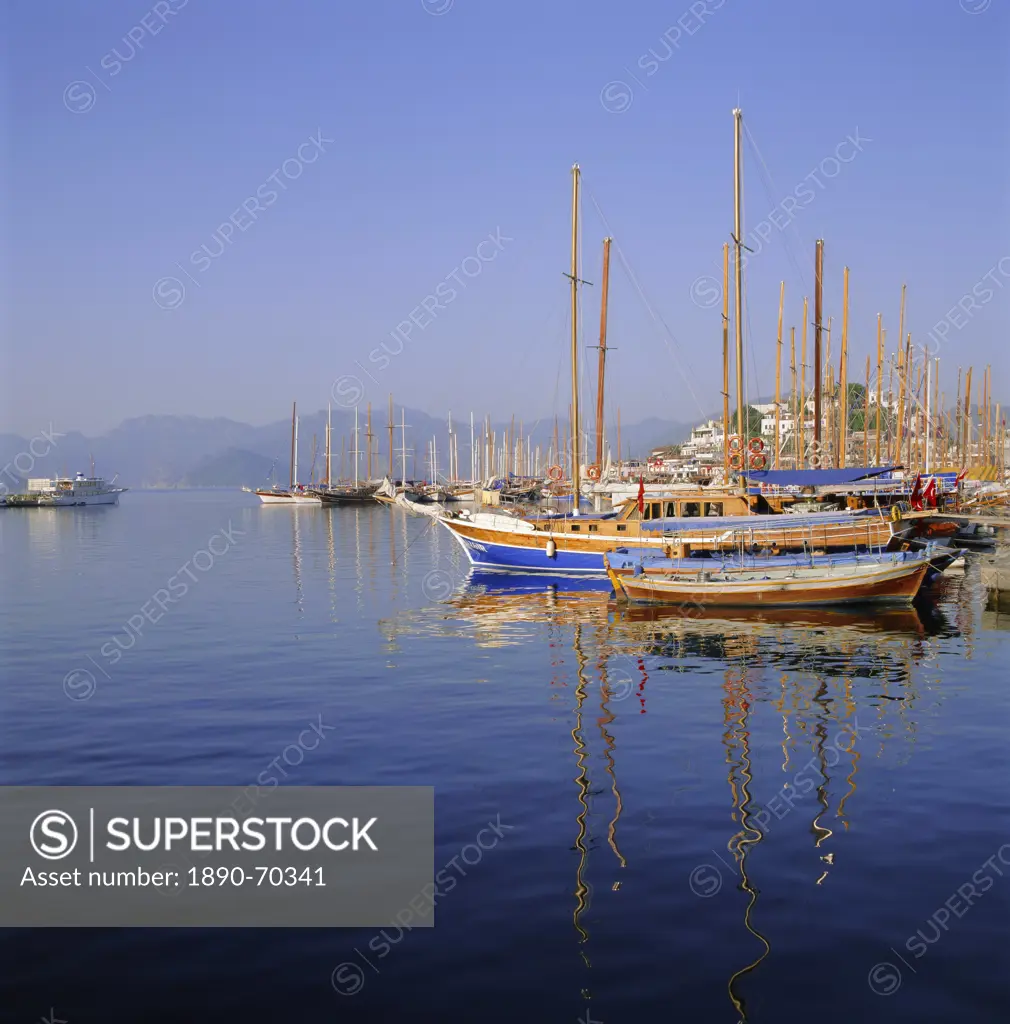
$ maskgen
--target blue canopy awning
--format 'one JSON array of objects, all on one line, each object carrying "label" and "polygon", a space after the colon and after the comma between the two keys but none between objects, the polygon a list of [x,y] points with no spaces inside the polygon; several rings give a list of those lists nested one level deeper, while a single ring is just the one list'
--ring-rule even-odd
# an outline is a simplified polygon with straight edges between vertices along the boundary
[{"label": "blue canopy awning", "polygon": [[752,482],[784,487],[825,487],[853,483],[882,475],[900,467],[893,466],[883,467],[857,467],[845,469],[762,470],[743,470],[742,475]]}]

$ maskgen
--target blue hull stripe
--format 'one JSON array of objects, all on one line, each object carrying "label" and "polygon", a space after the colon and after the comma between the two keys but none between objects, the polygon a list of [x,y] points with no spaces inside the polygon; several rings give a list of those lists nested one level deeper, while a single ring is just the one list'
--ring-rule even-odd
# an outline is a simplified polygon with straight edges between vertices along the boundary
[{"label": "blue hull stripe", "polygon": [[558,547],[553,558],[547,555],[545,538],[543,543],[535,547],[518,546],[502,543],[472,540],[451,530],[452,535],[459,541],[472,565],[485,569],[514,570],[526,572],[567,573],[591,574],[605,576],[602,553],[574,552],[566,551]]}]

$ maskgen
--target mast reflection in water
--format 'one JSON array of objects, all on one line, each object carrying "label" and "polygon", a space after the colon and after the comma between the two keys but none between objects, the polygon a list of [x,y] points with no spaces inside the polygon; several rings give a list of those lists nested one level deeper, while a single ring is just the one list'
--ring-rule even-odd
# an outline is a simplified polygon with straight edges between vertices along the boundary
[{"label": "mast reflection in water", "polygon": [[[436,905],[436,928],[412,930],[394,957],[375,959],[369,931],[103,932],[86,937],[55,931],[6,934],[0,1004],[30,1021],[52,1006],[60,1019],[126,1024],[135,1020],[339,1018],[348,1021],[649,1021],[669,1018],[721,1022],[1003,1020],[1006,881],[1000,880],[906,972],[899,992],[884,999],[867,986],[867,971],[903,944],[1006,838],[1004,821],[1010,632],[986,627],[976,562],[940,588],[935,606],[888,612],[722,611],[685,617],[673,609],[615,608],[605,582],[470,574],[458,546],[428,523],[388,508],[235,507],[241,494],[137,494],[112,515],[35,517],[3,514],[5,570],[25,585],[0,590],[5,627],[4,780],[11,784],[248,784],[276,762],[286,785],[434,785],[436,794],[436,864],[448,863],[491,820],[509,823],[509,841],[471,865]],[[61,680],[141,606],[170,573],[230,520],[244,541],[149,631],[85,705],[65,699]],[[356,947],[373,961],[358,995],[341,997],[329,983],[335,965],[356,959]],[[328,727],[311,752],[290,746],[311,723]],[[711,885],[690,887],[699,866]]]}]

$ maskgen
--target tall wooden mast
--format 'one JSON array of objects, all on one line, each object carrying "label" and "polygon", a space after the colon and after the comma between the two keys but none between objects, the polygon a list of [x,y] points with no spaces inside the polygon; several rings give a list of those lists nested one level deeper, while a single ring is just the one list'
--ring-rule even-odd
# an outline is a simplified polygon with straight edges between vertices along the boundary
[{"label": "tall wooden mast", "polygon": [[572,166],[572,220],[570,285],[572,403],[571,408],[572,482],[572,515],[579,515],[580,491],[580,438],[578,355],[578,247],[580,169],[578,163]]},{"label": "tall wooden mast", "polygon": [[506,461],[506,475],[510,472],[515,472],[515,416],[513,412],[511,419],[510,427],[504,440],[504,449]]},{"label": "tall wooden mast", "polygon": [[[899,314],[898,346],[899,354],[899,375],[900,371],[901,353],[904,337],[904,319],[907,284],[903,283],[902,287]],[[893,462],[898,463],[902,461],[901,445],[900,440],[896,446]],[[902,406],[902,422],[898,430],[898,437],[904,437],[904,406]],[[907,378],[911,365],[906,354],[904,362],[904,371]],[[906,383],[905,395],[910,397],[911,383],[910,378]],[[899,378],[899,394],[901,390],[901,383]],[[911,411],[911,401],[909,397],[909,408]],[[886,349],[886,331],[884,344]]]},{"label": "tall wooden mast", "polygon": [[289,483],[289,489],[293,490],[295,482],[296,452],[296,403],[293,403],[291,441],[291,447]]},{"label": "tall wooden mast", "polygon": [[911,388],[912,381],[909,376],[915,369],[911,351],[911,336],[909,332],[905,349],[905,373],[908,380],[906,384],[906,390],[908,414],[908,433],[906,463],[910,464],[912,460],[912,446],[913,436],[912,432],[914,403]]},{"label": "tall wooden mast", "polygon": [[863,465],[868,467],[869,463],[869,399],[870,387],[871,357],[867,355],[866,362],[865,385],[863,400],[864,407],[863,424],[863,431],[864,443],[863,448],[864,454]]},{"label": "tall wooden mast", "polygon": [[736,379],[737,434],[741,437],[742,451],[746,451],[747,443],[747,426],[744,421],[743,399],[744,393],[743,333],[742,328],[743,313],[742,298],[742,255],[743,239],[742,216],[742,161],[741,140],[742,110],[737,108],[733,110],[734,124],[734,282],[735,304],[734,312]]},{"label": "tall wooden mast", "polygon": [[[894,378],[896,370],[896,362],[894,358],[888,356],[887,360],[888,370],[888,383],[886,393],[888,411],[894,403]],[[887,458],[890,464],[896,464],[899,460],[896,456],[891,458],[891,450],[894,444],[894,423],[886,424],[887,428],[887,434],[886,441],[888,454]],[[886,352],[886,329],[882,333],[882,351]]]},{"label": "tall wooden mast", "polygon": [[823,263],[823,240],[818,239],[815,244],[815,285],[814,308],[814,439],[819,452],[821,437],[821,365],[822,319]]},{"label": "tall wooden mast", "polygon": [[[943,411],[942,399],[939,386],[940,382],[940,360],[938,356],[934,359],[934,394],[932,407],[933,411],[933,419],[937,425],[934,431],[934,451],[942,445],[941,434]],[[935,461],[942,469],[946,462],[939,456]]]},{"label": "tall wooden mast", "polygon": [[[877,374],[875,448],[875,464],[878,468],[881,464],[881,431],[882,371],[883,349],[882,314],[878,313],[877,322]],[[897,454],[894,461],[898,461]]]},{"label": "tall wooden mast", "polygon": [[966,374],[965,395],[963,406],[964,429],[963,433],[964,453],[962,459],[963,467],[969,468],[972,466],[971,443],[971,388],[973,367],[969,367]]},{"label": "tall wooden mast", "polygon": [[922,463],[925,473],[929,474],[932,462],[931,457],[931,428],[930,430],[932,408],[931,395],[932,382],[931,375],[931,363],[929,358],[928,347],[923,346],[924,358],[925,404],[924,422],[925,426],[924,451]]},{"label": "tall wooden mast", "polygon": [[[904,338],[905,299],[906,301],[906,285],[904,282],[902,286],[900,305],[899,318],[898,345],[900,349]],[[896,453],[896,461],[900,461],[900,451]]]},{"label": "tall wooden mast", "polygon": [[983,467],[988,463],[988,366],[982,372],[982,414],[981,418],[982,462]]},{"label": "tall wooden mast", "polygon": [[776,357],[775,423],[774,454],[774,469],[780,469],[780,462],[781,437],[780,433],[781,415],[781,388],[782,338],[784,291],[785,283],[783,280],[780,284],[780,295],[777,330]]},{"label": "tall wooden mast", "polygon": [[[485,465],[484,469],[485,479],[489,480],[495,475],[494,452],[494,440],[493,433],[491,429],[491,417],[487,414],[485,424]],[[555,419],[555,435],[557,432],[557,424]]]},{"label": "tall wooden mast", "polygon": [[354,487],[357,488],[359,483],[358,477],[359,449],[358,406],[355,404],[354,417],[353,448],[351,453],[354,461]]},{"label": "tall wooden mast", "polygon": [[792,437],[793,469],[800,469],[800,453],[798,445],[798,404],[795,326],[790,327],[791,344],[790,367],[791,372],[792,424]]},{"label": "tall wooden mast", "polygon": [[609,276],[610,247],[612,239],[608,237],[603,240],[603,257],[599,353],[596,422],[596,444],[595,463],[602,473],[603,463],[605,363],[606,355]]},{"label": "tall wooden mast", "polygon": [[839,432],[840,436],[836,465],[844,469],[847,463],[848,425],[848,304],[849,282],[849,267],[844,267],[843,272],[843,303],[841,349],[839,369],[841,400]]},{"label": "tall wooden mast", "polygon": [[389,456],[389,478],[391,483],[395,480],[394,471],[394,447],[393,436],[394,432],[393,413],[393,398],[390,392],[388,406],[388,420],[387,424],[388,434]]},{"label": "tall wooden mast", "polygon": [[325,484],[328,489],[331,485],[331,404],[328,402],[327,413],[327,419],[325,431],[325,461],[326,465],[325,478]]},{"label": "tall wooden mast", "polygon": [[620,408],[618,405],[617,412],[617,441],[618,457],[617,461],[619,478],[620,477],[622,460],[621,449],[621,421]]},{"label": "tall wooden mast", "polygon": [[729,478],[729,361],[729,244],[724,242],[723,251],[723,309],[722,313],[723,329],[723,440],[724,457],[724,474],[723,479],[726,483]]},{"label": "tall wooden mast", "polygon": [[800,439],[801,459],[806,462],[806,454],[805,424],[806,408],[805,375],[806,368],[807,348],[808,300],[804,296],[803,309],[803,319],[801,335],[800,389],[799,401],[800,405]]},{"label": "tall wooden mast", "polygon": [[905,354],[899,343],[896,368],[898,380],[898,403],[896,413],[894,456],[894,464],[902,463],[902,445],[904,425],[904,407],[906,388],[906,375]]},{"label": "tall wooden mast", "polygon": [[825,450],[831,454],[831,466],[835,465],[837,442],[834,416],[836,401],[834,376],[832,364],[827,363],[825,372],[824,391],[824,399],[826,403],[825,432]]},{"label": "tall wooden mast", "polygon": [[370,481],[372,478],[372,469],[373,435],[371,425],[371,404],[367,402],[366,423],[366,431],[365,436],[368,444],[367,451],[367,473],[366,480]]}]

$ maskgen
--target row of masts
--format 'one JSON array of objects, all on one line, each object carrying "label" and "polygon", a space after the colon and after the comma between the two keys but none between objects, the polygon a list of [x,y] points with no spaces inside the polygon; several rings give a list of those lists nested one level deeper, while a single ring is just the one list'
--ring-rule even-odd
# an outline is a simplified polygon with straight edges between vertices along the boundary
[{"label": "row of masts", "polygon": [[[783,331],[785,282],[780,285],[777,331],[773,442],[759,464],[748,449],[753,436],[745,409],[743,318],[742,110],[734,109],[733,317],[735,350],[735,429],[730,418],[730,242],[723,246],[723,307],[722,311],[724,480],[736,469],[826,468],[901,465],[912,472],[947,468],[1002,467],[1007,436],[999,404],[993,404],[991,366],[985,368],[981,400],[971,414],[972,367],[967,370],[962,401],[960,367],[955,403],[950,411],[940,386],[939,359],[922,346],[921,358],[905,328],[906,287],[902,286],[896,354],[886,357],[886,335],[881,314],[877,314],[876,374],[868,355],[861,399],[863,414],[856,430],[852,398],[858,397],[849,378],[849,269],[844,267],[840,351],[837,370],[831,360],[832,318],[823,315],[824,241],[815,241],[813,322],[809,322],[809,299],[803,298],[800,361],[796,360],[796,326],[790,328],[790,384],[788,402],[782,394]],[[576,494],[581,490],[582,453],[591,450],[580,421],[578,348],[579,285],[591,283],[579,279],[580,168],[572,166],[571,256],[570,269],[571,395],[568,442],[562,446],[556,418],[552,445],[544,452],[512,424],[500,441],[487,418],[478,432],[471,412],[469,482],[509,475],[540,478],[558,466]],[[590,478],[598,479],[604,470],[605,442],[604,411],[610,252],[612,238],[603,239],[603,267],[596,399],[595,462],[590,468]],[[355,486],[359,484],[359,456],[367,455],[366,480],[373,480],[374,438],[370,403],[366,409],[365,452],[360,451],[357,406],[351,448]],[[399,450],[394,447],[395,419],[390,395],[388,424],[388,476],[395,479],[394,454],[400,453],[401,479],[407,481],[406,425],[401,411]],[[450,414],[447,481],[460,481],[459,442]],[[432,481],[438,480],[438,447],[434,437],[427,444],[426,466]],[[330,418],[327,414],[324,484],[332,483]],[[296,482],[297,418],[292,416],[292,485]],[[813,367],[808,362],[808,325],[813,327]],[[618,475],[621,462],[620,411],[617,422]],[[813,371],[809,390],[806,377],[808,368]]]},{"label": "row of masts", "polygon": [[[882,314],[877,315],[875,375],[868,355],[861,398],[862,416],[855,429],[851,398],[855,395],[849,376],[849,268],[843,268],[841,342],[836,377],[831,358],[831,319],[823,316],[824,241],[815,242],[812,389],[807,389],[808,298],[803,299],[799,376],[797,372],[795,327],[790,327],[790,392],[788,404],[782,396],[784,281],[780,286],[776,342],[776,373],[771,468],[836,468],[903,465],[909,473],[981,468],[1002,470],[1005,461],[1006,429],[1000,405],[993,401],[991,365],[984,369],[981,401],[977,400],[973,415],[971,402],[972,366],[966,372],[964,398],[961,393],[962,367],[958,367],[958,382],[953,407],[948,407],[946,394],[940,390],[940,359],[925,346],[913,346],[911,333],[905,331],[906,286],[902,284],[896,353],[887,357]],[[729,285],[729,242],[723,247],[723,455],[725,480],[734,469],[749,468],[749,423],[744,417],[742,265],[743,255],[741,136],[742,112],[736,108],[734,115],[734,259],[736,402],[735,426],[730,418]],[[783,410],[789,410],[788,430],[783,430]],[[730,443],[734,434],[738,439],[735,453]],[[887,372],[886,396],[884,389],[885,365]]]},{"label": "row of masts", "polygon": [[[901,289],[898,336],[905,342],[888,356],[882,314],[877,314],[875,357],[867,355],[862,382],[849,379],[849,268],[843,268],[841,341],[837,369],[831,358],[832,317],[822,326],[821,306],[824,242],[816,241],[813,367],[808,362],[808,299],[804,296],[799,365],[796,356],[796,327],[790,327],[789,399],[782,392],[784,281],[780,285],[776,354],[773,451],[771,468],[836,468],[903,465],[912,474],[956,469],[999,468],[1003,464],[1006,434],[1000,403],[994,403],[991,364],[984,368],[982,394],[972,409],[972,367],[968,367],[962,396],[962,368],[958,367],[957,388],[952,407],[941,389],[939,356],[932,355],[928,346],[914,346],[911,333],[905,332],[906,286]],[[729,439],[731,425],[724,400],[724,436]],[[731,455],[728,443],[724,445],[724,461],[728,472]],[[806,374],[812,367],[814,376],[808,389]],[[854,398],[863,407],[854,409]]]},{"label": "row of masts", "polygon": [[[444,472],[440,472],[438,437],[433,436],[426,442],[421,474],[427,481],[460,484],[511,476],[544,480],[553,466],[561,467],[564,481],[571,480],[572,468],[569,453],[562,442],[556,416],[552,441],[549,445],[534,444],[533,434],[525,434],[522,420],[500,430],[493,429],[490,415],[478,423],[471,412],[469,422],[469,443],[460,442],[460,430],[449,415]],[[387,425],[388,443],[383,451],[376,442],[380,435],[373,430],[371,402],[366,405],[364,429],[360,426],[356,408],[353,430],[341,440],[339,475],[334,472],[333,463],[337,456],[333,443],[331,408],[327,410],[321,471],[317,480],[318,438],[313,435],[311,464],[308,483],[325,487],[351,484],[356,487],[374,482],[381,473],[404,481],[418,478],[418,452],[407,444],[405,410],[401,408],[398,422],[394,415],[393,398],[390,394]],[[290,487],[298,483],[298,440],[300,423],[295,402],[292,413]],[[611,462],[611,451],[600,433],[595,441],[601,458]],[[620,413],[618,409],[617,457],[612,462],[619,474],[622,464],[620,457]],[[590,437],[583,431],[580,447],[589,451]],[[465,455],[469,450],[469,466],[460,460],[460,447]],[[408,473],[408,455],[412,471]]]}]

